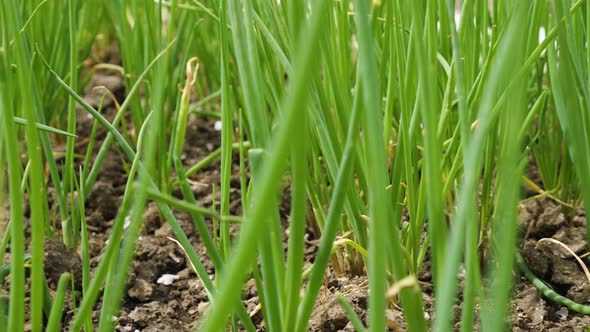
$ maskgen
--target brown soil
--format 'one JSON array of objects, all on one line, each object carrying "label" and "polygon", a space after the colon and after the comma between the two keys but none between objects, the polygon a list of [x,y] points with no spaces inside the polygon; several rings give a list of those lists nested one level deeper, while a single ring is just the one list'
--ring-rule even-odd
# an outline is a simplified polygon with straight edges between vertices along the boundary
[{"label": "brown soil", "polygon": [[[578,209],[572,218],[566,218],[560,206],[548,198],[530,202],[521,207],[520,221],[524,234],[524,238],[521,244],[521,252],[525,261],[533,273],[550,285],[554,290],[574,301],[586,305],[590,304],[590,285],[580,266],[573,257],[562,247],[554,243],[544,242],[537,246],[539,240],[543,238],[551,238],[562,242],[578,255],[582,255],[587,252],[586,221],[584,210]],[[586,331],[590,326],[590,317],[572,312],[541,297],[534,287],[521,277],[520,281],[517,285],[515,298],[513,302],[515,309],[515,318],[514,331]],[[588,259],[584,259],[585,264],[589,264]]]},{"label": "brown soil", "polygon": [[[151,202],[145,212],[142,234],[137,243],[136,254],[129,272],[129,286],[116,322],[116,331],[194,331],[198,320],[209,306],[205,289],[188,264],[183,252],[169,237],[173,235],[167,223],[161,219],[157,207]],[[522,229],[529,230],[522,244],[522,252],[531,269],[561,293],[578,302],[589,303],[590,286],[574,259],[552,244],[544,244],[539,251],[534,248],[541,237],[552,237],[565,243],[579,255],[586,251],[585,215],[581,211],[569,222],[559,206],[549,199],[527,203],[521,210]],[[122,155],[116,148],[111,148],[97,181],[88,197],[86,209],[90,240],[91,267],[95,268],[99,260],[123,194],[126,177]],[[514,331],[574,331],[590,325],[590,318],[570,312],[566,313],[561,307],[546,300],[523,278],[519,276],[515,289],[512,320]],[[367,316],[367,277],[336,276],[330,270],[310,320],[309,331],[354,331],[336,298],[336,293],[342,293],[352,304],[355,310],[364,321]],[[191,115],[188,128],[184,164],[193,165],[220,146],[220,133],[216,131],[212,120]],[[47,260],[47,274],[52,290],[61,272],[68,270],[80,271],[80,259],[78,254],[69,251],[57,241],[49,239],[46,244]],[[219,187],[219,163],[218,161],[193,176],[193,191],[200,204],[210,208],[213,201],[213,186]],[[105,85],[121,101],[125,92],[121,77],[97,73],[89,86]],[[253,318],[261,331],[265,330],[261,314],[257,309],[258,299],[253,281],[245,284],[244,299],[247,309],[255,314]],[[201,257],[208,257],[188,214],[177,212],[176,216]],[[231,211],[237,215],[241,213],[239,185],[239,167],[234,165],[231,183]],[[405,331],[405,323],[400,310],[393,304],[387,312],[389,331]],[[420,275],[423,282],[424,300],[431,317],[432,298],[427,260]],[[94,120],[80,109],[78,131],[80,142],[88,136]],[[101,93],[88,88],[84,98],[93,106],[99,105]],[[316,248],[315,241],[309,239],[306,254],[308,267],[313,259]],[[105,116],[111,121],[114,116],[114,103],[108,99],[103,107]],[[157,281],[165,274],[174,274],[177,278],[167,285]],[[99,129],[98,141],[95,146],[99,147],[106,135],[104,130]],[[204,264],[210,274],[214,273],[212,265],[205,259]],[[283,205],[280,212],[284,218],[288,212],[288,205]],[[85,153],[86,145],[80,144],[78,153]],[[100,311],[100,303],[94,316],[97,321]],[[66,321],[72,317],[72,310],[66,316]],[[308,238],[314,239],[311,231]]]}]

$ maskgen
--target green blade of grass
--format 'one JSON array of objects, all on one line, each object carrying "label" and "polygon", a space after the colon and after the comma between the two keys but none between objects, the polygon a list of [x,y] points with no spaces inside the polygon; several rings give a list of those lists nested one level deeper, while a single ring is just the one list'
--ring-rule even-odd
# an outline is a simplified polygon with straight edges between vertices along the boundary
[{"label": "green blade of grass", "polygon": [[[297,310],[299,306],[302,283],[301,272],[303,270],[305,242],[304,240],[306,223],[307,199],[306,194],[307,176],[308,178],[306,151],[307,138],[303,137],[304,141],[295,149],[291,153],[292,182],[291,183],[291,207],[289,231],[288,250],[286,273],[285,292],[282,330],[286,331],[296,326]],[[300,122],[302,130],[306,131],[307,127],[307,123],[304,117]]]},{"label": "green blade of grass", "polygon": [[338,293],[337,296],[338,301],[346,313],[350,321],[354,327],[357,332],[362,332],[367,331],[358,315],[354,310],[352,306],[344,296],[340,293]]},{"label": "green blade of grass", "polygon": [[[44,171],[39,134],[35,125],[37,117],[33,100],[24,94],[16,95],[15,101],[24,109],[27,124],[25,130],[26,134],[27,154],[31,164],[28,192],[31,211],[31,240],[32,256],[31,279],[31,304],[30,311],[31,327],[33,331],[41,331],[43,323],[44,273],[44,243],[46,218],[44,205],[46,200]],[[27,57],[26,50],[26,39],[23,35],[19,35],[13,46],[15,61],[18,72],[13,82],[19,91],[28,91],[32,86],[30,66],[26,61]],[[8,5],[4,8],[8,14],[8,21],[14,31],[18,30],[16,19],[18,15],[18,2],[13,2],[12,6]],[[24,236],[20,234],[12,237],[14,243],[16,236]],[[12,226],[19,231],[23,228]],[[21,254],[17,249],[15,255]],[[9,328],[11,327],[9,320]]]},{"label": "green blade of grass", "polygon": [[[425,168],[425,180],[428,184],[427,199],[427,205],[429,221],[429,232],[432,243],[433,278],[435,287],[435,294],[438,284],[438,278],[445,263],[444,253],[446,246],[446,223],[444,215],[444,206],[442,194],[442,178],[440,161],[442,158],[440,142],[436,134],[438,114],[436,101],[435,70],[435,56],[428,54],[434,51],[432,46],[422,42],[424,31],[421,11],[418,2],[414,2],[413,9],[414,24],[416,30],[415,34],[414,47],[419,74],[421,93],[433,97],[425,98],[418,97],[421,102],[420,108],[425,131],[424,136],[425,152],[424,156]],[[431,4],[427,11],[434,15],[435,10]],[[432,39],[433,31],[429,30],[426,32]],[[427,21],[428,26],[434,23],[432,19]]]},{"label": "green blade of grass", "polygon": [[[25,251],[24,236],[24,223],[23,194],[21,190],[21,177],[22,171],[19,154],[17,137],[14,126],[5,126],[3,133],[4,151],[6,156],[8,176],[10,212],[11,250],[11,259],[10,272],[11,276],[9,313],[7,331],[20,331],[24,330],[25,309],[24,305],[25,293],[24,251]],[[9,96],[5,94],[10,91],[4,83],[0,83],[0,105],[4,123],[10,123],[12,111],[7,107]],[[5,79],[1,82],[7,82]]]},{"label": "green blade of grass", "polygon": [[[142,157],[143,157],[145,167],[150,168],[154,163],[154,135],[149,135],[146,139],[145,132],[147,130],[155,131],[155,125],[150,120],[153,113],[149,113],[139,132],[137,148],[138,152],[135,156],[129,178],[128,184],[125,193],[133,198],[133,206],[129,215],[129,223],[118,256],[113,258],[116,262],[116,270],[110,273],[110,281],[108,277],[106,283],[113,286],[110,293],[106,287],[103,296],[103,302],[100,319],[99,331],[103,332],[112,331],[114,328],[114,321],[110,318],[115,316],[118,311],[123,297],[123,293],[128,277],[128,269],[134,254],[136,244],[140,229],[143,223],[142,220],[144,206],[147,199],[147,189],[150,179],[147,171],[140,175],[137,185],[132,188],[134,184],[135,170],[138,166]],[[118,211],[127,220],[127,211]],[[145,144],[149,147],[144,151],[143,139],[148,140]]]},{"label": "green blade of grass", "polygon": [[367,146],[367,165],[369,190],[368,194],[369,216],[371,220],[369,226],[369,258],[367,266],[369,281],[369,311],[368,315],[369,331],[383,331],[386,327],[384,314],[386,305],[385,295],[387,282],[385,266],[380,260],[380,255],[384,252],[387,245],[387,239],[382,231],[390,217],[389,211],[386,206],[387,196],[385,188],[388,182],[386,177],[384,145],[380,131],[382,119],[381,110],[377,70],[373,46],[373,41],[369,27],[368,16],[369,12],[366,1],[358,0],[354,2],[356,11],[355,20],[358,32],[359,48],[359,71],[360,81],[363,86],[363,104],[364,136]]},{"label": "green blade of grass", "polygon": [[[226,21],[227,17],[226,8],[228,3],[222,0],[220,3],[220,13],[221,19],[219,23],[219,31],[221,42],[220,53],[221,63],[221,119],[222,123],[221,134],[221,167],[220,174],[221,180],[220,216],[223,217],[229,215],[230,193],[230,180],[232,168],[232,146],[234,126],[233,125],[233,114],[230,104],[230,82],[229,63],[224,60],[229,58],[229,39],[227,25]],[[226,262],[229,256],[231,244],[230,239],[230,232],[229,225],[226,221],[220,220],[221,224],[220,229],[220,246],[221,256]]]},{"label": "green blade of grass", "polygon": [[60,276],[57,287],[55,297],[48,320],[47,325],[46,331],[56,332],[61,331],[61,325],[62,317],[64,313],[64,307],[66,294],[68,287],[70,279],[70,273],[65,273]]},{"label": "green blade of grass", "polygon": [[[75,134],[65,131],[52,127],[39,123],[35,123],[36,128],[51,133],[68,137],[76,138],[77,137]],[[22,125],[26,125],[26,120],[22,118],[14,116],[13,119],[14,123]]]},{"label": "green blade of grass", "polygon": [[[78,91],[78,45],[76,35],[76,23],[75,19],[77,2],[74,0],[68,0],[67,6],[68,10],[69,44],[70,80],[69,85],[74,91]],[[74,170],[74,153],[76,141],[74,137],[67,137],[65,161],[62,177],[64,190],[68,192],[73,190],[73,182],[75,181]],[[64,242],[68,247],[74,247],[77,241],[77,237],[73,229],[72,218],[68,218],[62,221],[62,234]],[[76,108],[75,100],[70,96],[68,100],[67,128],[68,132],[76,132]]]}]

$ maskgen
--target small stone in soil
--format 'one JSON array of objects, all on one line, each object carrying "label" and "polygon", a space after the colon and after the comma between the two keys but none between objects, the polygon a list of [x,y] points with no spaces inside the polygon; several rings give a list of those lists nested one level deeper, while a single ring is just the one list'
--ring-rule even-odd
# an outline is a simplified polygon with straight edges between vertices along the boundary
[{"label": "small stone in soil", "polygon": [[179,276],[171,274],[165,274],[158,278],[157,283],[160,284],[167,285],[171,285],[175,280],[179,279]]},{"label": "small stone in soil", "polygon": [[560,320],[564,320],[567,319],[569,312],[567,308],[565,307],[561,307],[556,313],[556,314]]}]

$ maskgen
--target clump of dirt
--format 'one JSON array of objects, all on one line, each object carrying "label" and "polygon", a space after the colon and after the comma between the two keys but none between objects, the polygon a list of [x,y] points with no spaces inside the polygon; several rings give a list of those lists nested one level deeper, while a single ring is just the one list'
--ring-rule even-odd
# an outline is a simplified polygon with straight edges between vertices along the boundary
[{"label": "clump of dirt", "polygon": [[45,263],[44,267],[45,273],[49,283],[53,286],[57,285],[58,280],[62,274],[68,272],[72,274],[74,278],[74,284],[77,290],[81,290],[82,286],[82,263],[80,258],[77,254],[66,247],[64,243],[58,240],[50,238],[46,238],[44,244],[44,249],[45,253],[44,257]]}]

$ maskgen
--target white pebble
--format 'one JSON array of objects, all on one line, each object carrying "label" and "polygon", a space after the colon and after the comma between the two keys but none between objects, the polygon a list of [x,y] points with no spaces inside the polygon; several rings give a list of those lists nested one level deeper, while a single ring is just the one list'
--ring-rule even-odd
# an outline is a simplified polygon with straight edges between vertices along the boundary
[{"label": "white pebble", "polygon": [[169,285],[170,285],[176,280],[180,278],[176,275],[172,274],[163,274],[157,281],[158,284]]},{"label": "white pebble", "polygon": [[556,314],[560,320],[565,320],[568,316],[569,312],[567,308],[565,307],[561,307],[556,313]]}]

